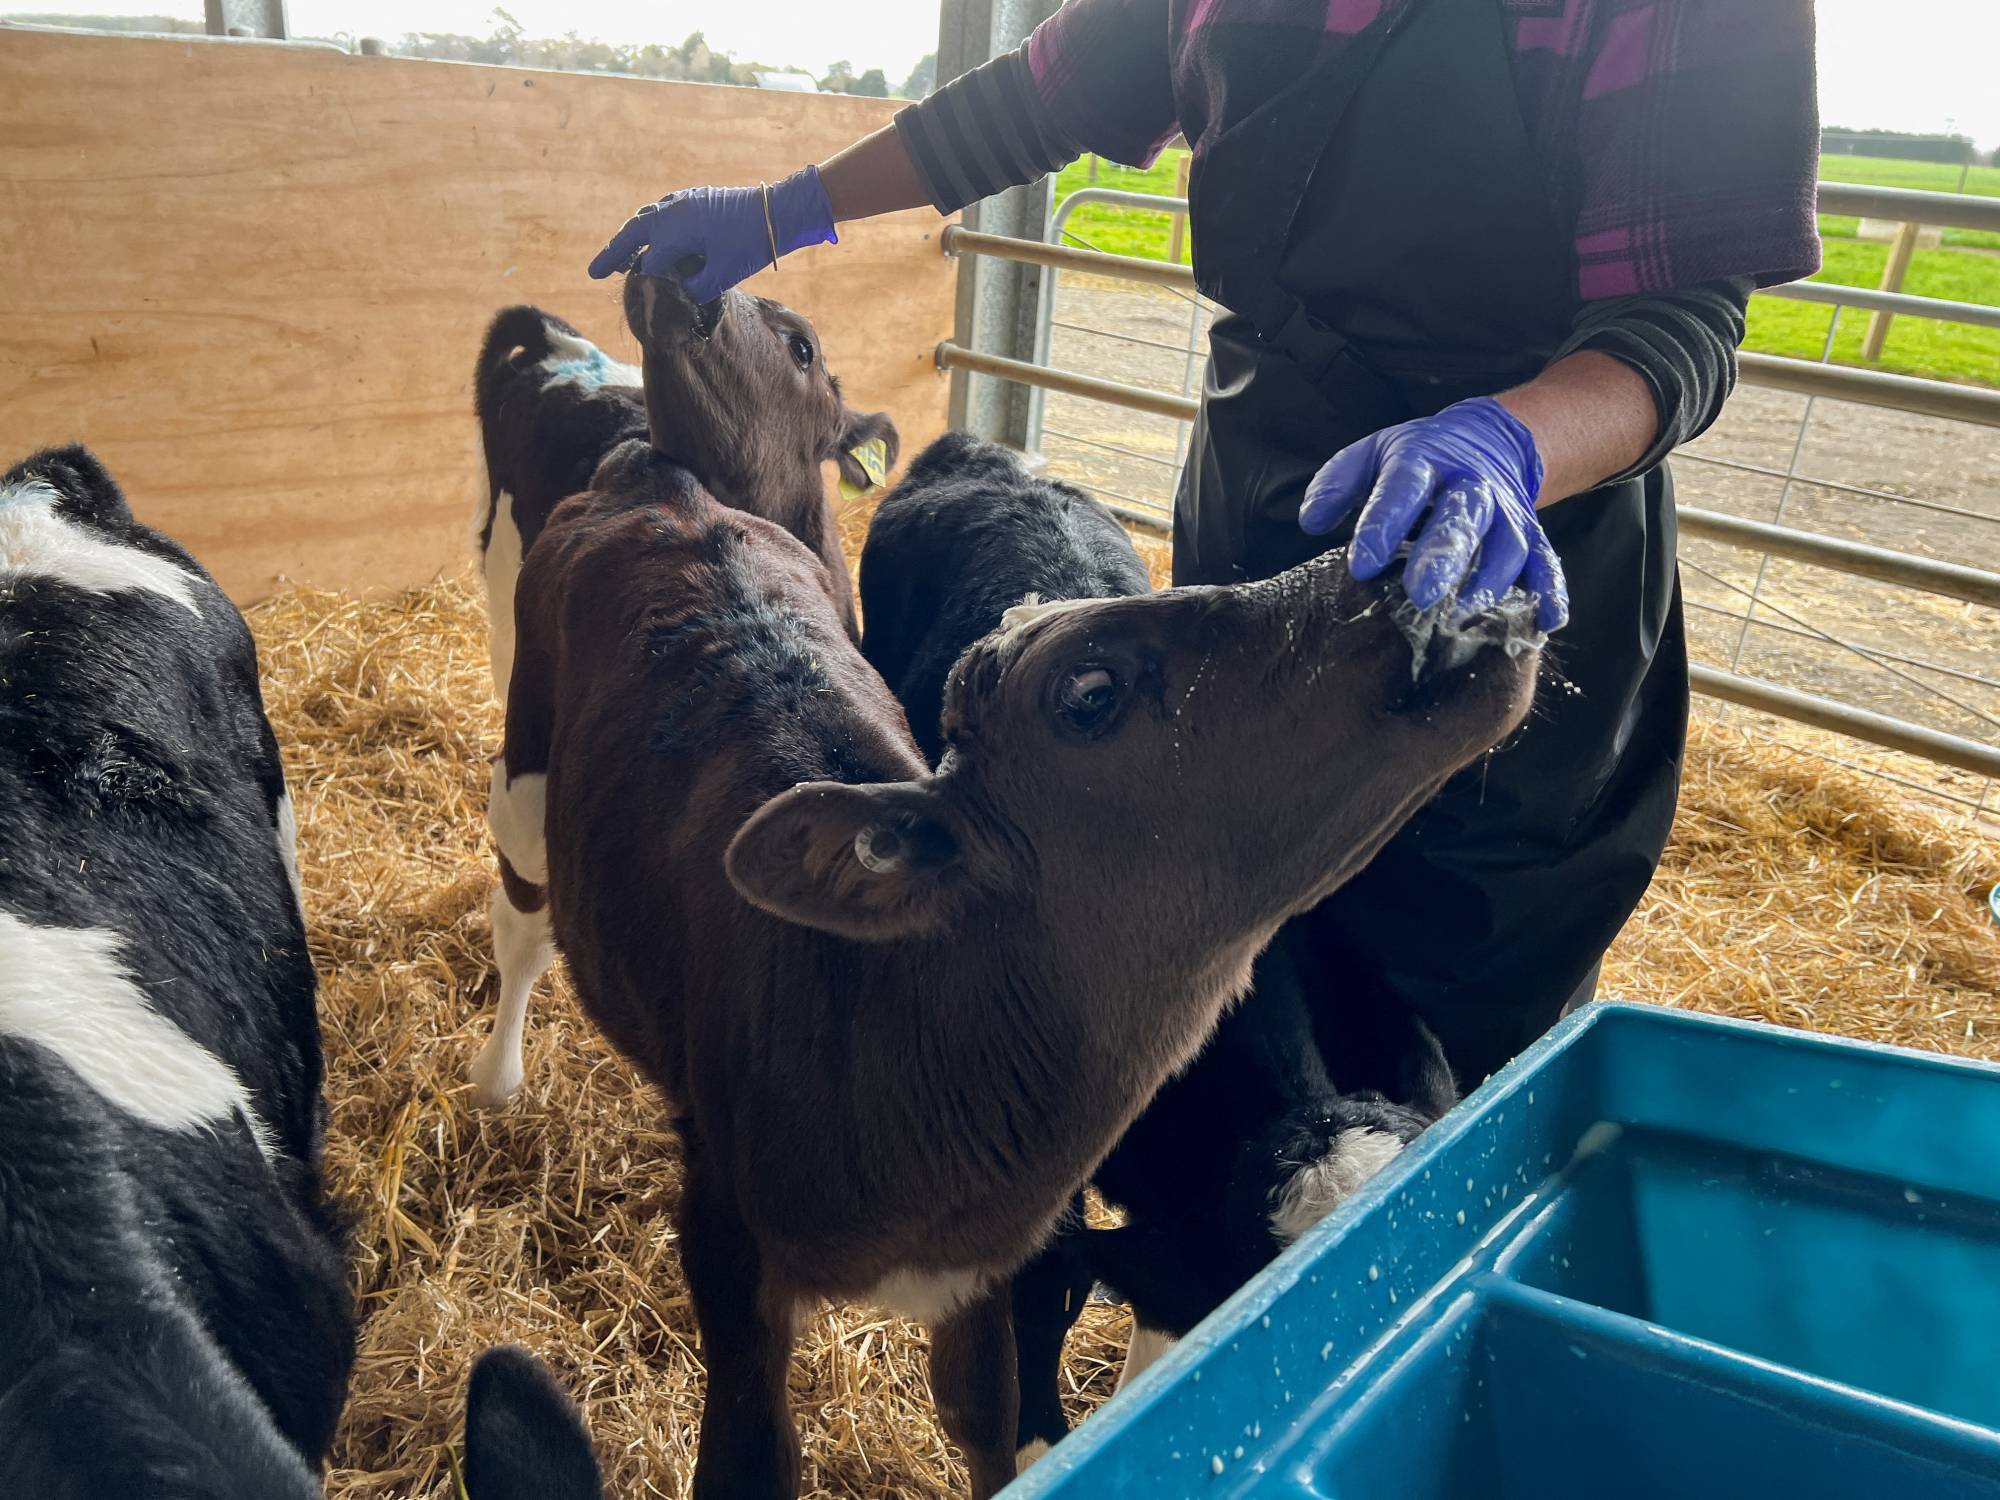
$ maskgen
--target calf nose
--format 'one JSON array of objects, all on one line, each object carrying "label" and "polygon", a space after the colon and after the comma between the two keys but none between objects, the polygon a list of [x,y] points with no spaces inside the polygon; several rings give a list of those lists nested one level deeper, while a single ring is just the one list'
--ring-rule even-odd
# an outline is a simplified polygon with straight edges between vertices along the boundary
[{"label": "calf nose", "polygon": [[689,256],[677,264],[674,276],[657,276],[633,271],[628,278],[625,297],[626,319],[634,335],[648,352],[667,352],[683,346],[692,338],[707,337],[700,310],[676,277],[700,269],[700,256]]},{"label": "calf nose", "polygon": [[1516,587],[1496,602],[1468,610],[1460,599],[1448,598],[1421,610],[1398,587],[1391,616],[1412,649],[1411,683],[1424,685],[1461,668],[1487,649],[1498,648],[1511,657],[1540,648],[1546,637],[1536,626],[1535,597]]}]

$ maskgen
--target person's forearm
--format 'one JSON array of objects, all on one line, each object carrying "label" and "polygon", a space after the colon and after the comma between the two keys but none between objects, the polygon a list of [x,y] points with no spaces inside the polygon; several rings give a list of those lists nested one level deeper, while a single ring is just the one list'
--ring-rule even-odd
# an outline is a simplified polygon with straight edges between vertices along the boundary
[{"label": "person's forearm", "polygon": [[836,222],[846,222],[931,204],[930,194],[913,163],[893,123],[856,142],[820,164],[820,177]]},{"label": "person's forearm", "polygon": [[1658,405],[1645,378],[1621,359],[1589,349],[1557,360],[1533,380],[1496,397],[1531,432],[1545,470],[1536,506],[1542,508],[1587,491],[1634,466],[1652,446],[1659,431]]}]

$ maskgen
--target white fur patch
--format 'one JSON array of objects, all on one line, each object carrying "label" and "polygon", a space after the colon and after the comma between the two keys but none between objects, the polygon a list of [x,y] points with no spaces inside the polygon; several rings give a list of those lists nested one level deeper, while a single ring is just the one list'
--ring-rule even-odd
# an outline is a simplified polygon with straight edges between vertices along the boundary
[{"label": "white fur patch", "polygon": [[1174,1346],[1176,1340],[1165,1332],[1148,1328],[1135,1323],[1129,1341],[1125,1360],[1114,1392],[1121,1391]]},{"label": "white fur patch", "polygon": [[103,929],[40,927],[0,910],[0,1033],[31,1041],[56,1054],[111,1106],[149,1125],[168,1130],[210,1129],[241,1115],[267,1157],[274,1149],[235,1071],[155,1010],[119,957],[120,935]]},{"label": "white fur patch", "polygon": [[1036,1438],[1016,1451],[1016,1476],[1024,1473],[1051,1450],[1051,1446],[1045,1439]]},{"label": "white fur patch", "polygon": [[545,330],[553,351],[539,366],[548,378],[547,385],[572,382],[589,389],[606,386],[638,388],[643,385],[643,374],[637,367],[614,360],[587,340],[566,334],[552,326]]},{"label": "white fur patch", "polygon": [[1104,601],[1093,599],[1080,599],[1043,601],[1038,594],[1028,593],[1021,604],[1011,607],[1003,613],[998,634],[1010,635],[1049,615],[1091,606]]},{"label": "white fur patch", "polygon": [[279,854],[301,915],[303,915],[303,889],[297,850],[297,827],[293,803],[287,790],[278,800],[276,807],[276,836]]},{"label": "white fur patch", "polygon": [[1300,1167],[1282,1189],[1269,1220],[1272,1234],[1284,1244],[1290,1245],[1387,1164],[1401,1150],[1403,1142],[1389,1133],[1367,1128],[1342,1131],[1325,1157]]},{"label": "white fur patch", "polygon": [[476,1102],[486,1108],[499,1108],[517,1091],[524,1080],[523,1048],[526,1016],[534,985],[554,962],[554,948],[548,911],[522,912],[512,906],[503,888],[496,887],[490,907],[499,993],[493,1034],[468,1070]]},{"label": "white fur patch", "polygon": [[856,1300],[929,1325],[937,1324],[974,1299],[990,1282],[990,1278],[973,1271],[957,1271],[938,1273],[906,1271],[894,1272]]},{"label": "white fur patch", "polygon": [[15,577],[47,578],[99,596],[132,591],[150,592],[169,599],[199,617],[190,574],[162,557],[115,542],[60,513],[56,492],[44,482],[32,481],[0,491],[0,579]]},{"label": "white fur patch", "polygon": [[[486,1108],[498,1108],[518,1089],[524,1078],[523,1046],[526,1015],[534,984],[555,960],[548,910],[522,913],[511,904],[503,887],[496,887],[490,906],[499,997],[494,1032],[469,1069],[476,1101]],[[498,850],[516,873],[537,886],[548,879],[545,830],[546,776],[538,773],[507,779],[502,757],[494,759],[488,805],[488,826]]]},{"label": "white fur patch", "polygon": [[491,776],[487,821],[494,842],[513,870],[525,880],[538,885],[546,884],[548,877],[545,828],[546,812],[546,774],[528,774],[508,779],[503,759],[495,759]]},{"label": "white fur patch", "polygon": [[511,494],[501,490],[495,503],[488,541],[482,555],[482,572],[488,603],[489,631],[489,652],[495,700],[505,706],[515,650],[515,604],[516,586],[522,565],[524,549]]}]

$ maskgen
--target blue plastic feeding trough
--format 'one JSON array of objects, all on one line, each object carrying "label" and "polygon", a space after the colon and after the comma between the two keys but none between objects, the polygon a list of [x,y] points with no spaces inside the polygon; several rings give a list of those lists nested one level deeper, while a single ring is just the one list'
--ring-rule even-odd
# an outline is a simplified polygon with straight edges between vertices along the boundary
[{"label": "blue plastic feeding trough", "polygon": [[1792,1497],[2000,1497],[2000,1068],[1642,1006],[1611,1004],[1581,1010],[1484,1087],[1007,1491],[1008,1497],[1322,1497],[1326,1500],[1788,1500]]}]

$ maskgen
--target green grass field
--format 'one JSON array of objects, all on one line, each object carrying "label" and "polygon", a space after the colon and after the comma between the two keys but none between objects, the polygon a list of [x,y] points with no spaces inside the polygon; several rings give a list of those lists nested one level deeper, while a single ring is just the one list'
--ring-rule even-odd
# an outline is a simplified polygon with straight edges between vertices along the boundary
[{"label": "green grass field", "polygon": [[[1903,373],[2000,386],[2000,332],[1916,318],[1898,318],[1892,326],[1883,358],[1871,367]],[[1946,229],[1942,247],[1915,252],[1903,289],[1909,293],[2000,306],[2000,233]],[[1885,158],[1834,155],[1822,160],[1822,176],[1827,180],[2000,196],[2000,168],[1982,166],[1969,168]],[[1764,296],[1752,301],[1746,349],[1809,359],[1820,358],[1835,309]],[[1170,214],[1087,205],[1073,214],[1068,227],[1076,241],[1113,253],[1164,259],[1170,246]],[[1814,280],[1871,288],[1879,285],[1890,247],[1885,243],[1858,239],[1856,218],[1822,215],[1825,265]],[[1096,185],[1167,195],[1175,193],[1179,153],[1169,153],[1146,172],[1098,162]],[[1835,362],[1859,365],[1868,315],[1845,309],[1839,315],[1833,351]],[[1057,202],[1091,181],[1089,159],[1064,170],[1057,182]]]}]

